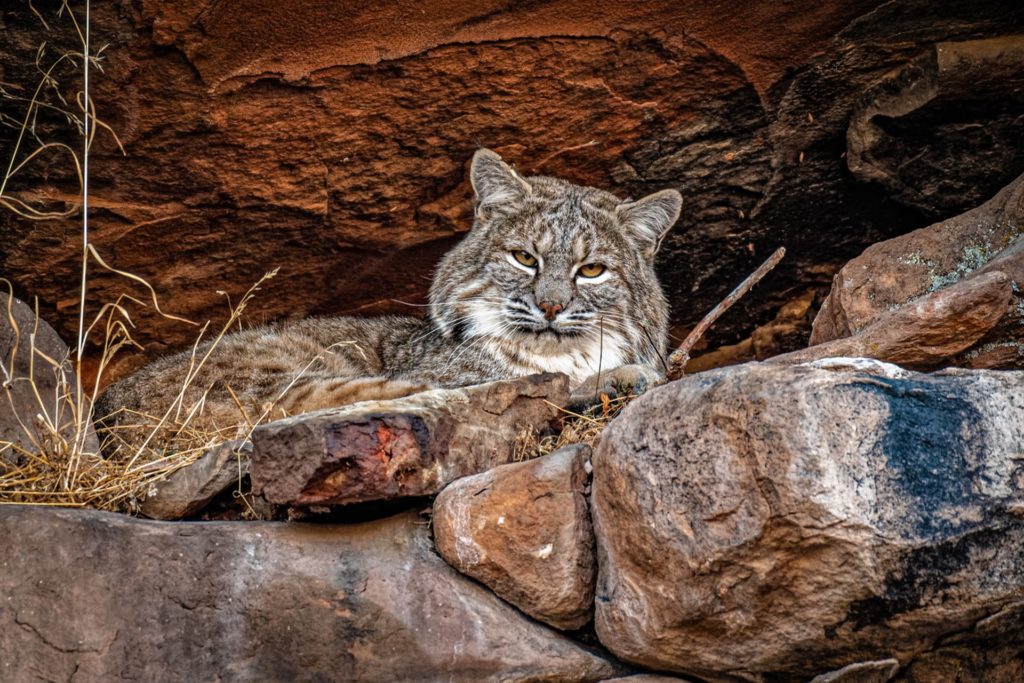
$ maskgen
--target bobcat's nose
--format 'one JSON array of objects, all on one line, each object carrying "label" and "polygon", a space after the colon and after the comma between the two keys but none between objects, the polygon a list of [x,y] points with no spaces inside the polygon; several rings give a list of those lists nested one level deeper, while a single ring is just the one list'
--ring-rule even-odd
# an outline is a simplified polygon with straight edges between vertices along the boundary
[{"label": "bobcat's nose", "polygon": [[548,321],[552,321],[556,318],[557,314],[563,310],[563,306],[562,304],[549,301],[542,301],[538,303],[539,308],[543,311],[545,317]]}]

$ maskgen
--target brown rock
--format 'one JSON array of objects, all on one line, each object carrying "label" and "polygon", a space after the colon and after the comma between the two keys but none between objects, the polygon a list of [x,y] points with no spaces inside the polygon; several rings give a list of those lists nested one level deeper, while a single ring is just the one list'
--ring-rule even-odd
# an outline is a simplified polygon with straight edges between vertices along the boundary
[{"label": "brown rock", "polygon": [[0,666],[5,682],[37,679],[105,682],[118,679],[161,681],[393,681],[404,680],[513,681],[596,681],[618,674],[621,668],[519,614],[485,589],[458,574],[435,555],[425,526],[411,513],[367,524],[340,526],[242,522],[172,524],[144,521],[98,512],[11,507],[0,513]]},{"label": "brown rock", "polygon": [[1024,679],[1024,603],[1019,602],[1008,606],[996,614],[978,622],[972,630],[943,639],[934,650],[916,657],[894,679],[900,683],[931,683],[935,681],[959,681],[963,683],[1018,683]]},{"label": "brown rock", "polygon": [[828,357],[866,357],[919,369],[929,369],[948,362],[958,354],[973,346],[988,333],[1003,319],[1014,297],[1012,280],[1001,271],[989,270],[945,288],[922,296],[894,310],[881,312],[870,324],[851,336],[837,339],[769,359],[773,363],[800,363]]},{"label": "brown rock", "polygon": [[[1024,500],[1019,455],[1024,449],[1024,373],[952,370],[924,376],[874,361],[857,361],[861,369],[751,364],[706,372],[654,389],[632,402],[606,430],[594,454],[593,512],[599,563],[595,622],[600,641],[626,662],[719,680],[802,679],[854,663],[892,658],[905,662],[1024,597]],[[995,639],[977,644],[980,649],[997,647]]]},{"label": "brown rock", "polygon": [[568,379],[565,375],[544,374],[457,389],[427,391],[397,400],[365,402],[336,409],[319,411],[277,421],[255,428],[252,437],[254,448],[251,464],[252,489],[272,503],[294,505],[338,504],[437,494],[450,481],[512,461],[517,437],[527,427],[543,432],[559,415],[558,407],[568,400]]},{"label": "brown rock", "polygon": [[674,681],[684,681],[685,679],[671,676],[667,676],[656,674],[638,674],[634,675],[612,679],[608,679],[604,683],[612,683],[616,682],[623,683],[670,683]]},{"label": "brown rock", "polygon": [[[962,286],[983,275],[998,270],[1016,284],[999,320],[991,326],[991,334],[971,341],[973,346],[959,362],[973,361],[972,366],[1024,366],[1024,303],[1019,284],[1024,282],[1024,243],[1019,239],[1024,232],[1024,176],[1020,176],[986,203],[966,213],[870,247],[860,256],[848,263],[835,277],[831,291],[814,321],[811,343],[817,344],[854,335],[891,315],[892,311],[924,297]],[[986,363],[977,356],[991,350],[992,345],[1001,345],[1013,353]],[[950,342],[961,331],[950,329]]]},{"label": "brown rock", "polygon": [[894,659],[866,662],[860,662],[848,665],[838,670],[819,675],[813,678],[810,683],[886,683],[894,677],[899,668],[899,662]]},{"label": "brown rock", "polygon": [[565,630],[580,628],[591,619],[596,565],[590,516],[584,492],[588,479],[584,464],[589,462],[590,447],[583,445],[565,447],[535,460],[504,465],[479,474],[459,479],[445,488],[434,502],[433,523],[435,542],[442,557],[460,571],[488,586],[499,596],[540,621]]},{"label": "brown rock", "polygon": [[[81,450],[86,453],[99,454],[99,444],[91,422],[87,419],[78,420],[75,379],[69,359],[69,349],[50,325],[25,303],[0,291],[0,474],[5,464],[16,466],[23,460],[20,454],[38,452],[40,445],[56,441],[51,428],[56,428],[62,442],[73,445],[81,428],[86,429],[81,438]],[[82,411],[87,412],[89,404],[87,398]]]},{"label": "brown rock", "polygon": [[140,512],[149,518],[167,520],[181,519],[198,513],[220,493],[239,482],[242,477],[248,474],[252,446],[250,442],[229,441],[209,448],[193,463],[168,475],[164,480],[156,482],[152,485],[141,505]]},{"label": "brown rock", "polygon": [[[847,164],[851,173],[860,180],[884,185],[899,202],[922,209],[949,215],[965,202],[975,205],[989,197],[978,190],[987,180],[1019,164],[1018,147],[980,144],[967,164],[950,152],[959,122],[943,110],[959,100],[962,111],[984,97],[983,93],[1024,85],[1024,35],[1005,35],[998,38],[946,41],[924,47],[920,55],[883,76],[866,91],[852,113],[847,134]],[[1000,137],[999,127],[1012,124],[1013,110],[1019,111],[1019,103],[1007,102],[992,119],[985,136]],[[957,173],[966,187],[974,189],[952,198],[941,179]],[[909,143],[919,148],[911,159],[907,149]]]},{"label": "brown rock", "polygon": [[[525,172],[561,176],[634,197],[673,186],[688,198],[683,218],[662,246],[659,269],[680,326],[692,325],[777,245],[789,247],[788,262],[712,330],[712,346],[736,342],[800,290],[825,289],[836,268],[870,244],[928,222],[930,213],[965,210],[1021,172],[1020,80],[1002,68],[943,86],[942,95],[902,121],[885,162],[905,185],[927,178],[943,201],[910,211],[889,199],[897,185],[867,184],[852,176],[841,157],[853,111],[896,66],[917,64],[941,43],[1021,34],[1022,19],[1016,3],[937,3],[930,0],[858,0],[744,4],[673,0],[427,3],[415,10],[376,0],[341,13],[333,3],[285,0],[273,4],[118,0],[92,7],[93,45],[106,45],[103,70],[90,83],[101,119],[118,133],[126,154],[100,129],[91,155],[91,240],[110,263],[153,282],[168,310],[199,321],[224,319],[223,289],[235,300],[266,271],[282,268],[249,308],[257,320],[359,311],[408,310],[393,299],[422,303],[435,261],[468,226],[472,213],[466,163],[477,146],[495,148]],[[67,243],[79,229],[78,220],[26,221],[0,212],[0,271],[50,304],[57,329],[68,338],[74,327],[80,257]],[[48,32],[25,3],[5,3],[0,48],[7,92],[31,93],[38,82],[36,48],[46,40],[50,58],[60,49],[79,49],[73,25],[44,8]],[[56,153],[24,168],[5,191],[18,198],[60,208],[73,204],[79,190],[72,163]],[[161,318],[151,309],[133,309],[137,337],[149,358],[194,342],[194,328]],[[132,288],[126,280],[98,270],[90,280],[91,312]],[[38,134],[81,147],[63,115],[44,107],[36,120]],[[58,71],[59,93],[78,88],[77,65]],[[12,149],[17,127],[0,126],[0,149]],[[918,170],[921,157],[945,159],[945,165]],[[114,375],[142,361],[126,355]],[[19,118],[21,103],[6,101],[10,115]]]}]

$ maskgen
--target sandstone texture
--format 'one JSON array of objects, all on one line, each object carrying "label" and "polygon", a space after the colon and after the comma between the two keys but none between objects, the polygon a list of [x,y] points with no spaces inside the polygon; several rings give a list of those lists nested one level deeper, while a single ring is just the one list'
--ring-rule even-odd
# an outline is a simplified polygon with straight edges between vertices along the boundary
[{"label": "sandstone texture", "polygon": [[219,494],[232,486],[239,486],[242,478],[248,474],[252,447],[250,442],[233,440],[211,447],[193,463],[168,475],[164,480],[154,483],[140,506],[140,512],[147,517],[154,519],[169,520],[181,519],[199,512]]},{"label": "sandstone texture", "polygon": [[302,506],[340,504],[437,494],[450,481],[510,462],[516,454],[517,437],[529,428],[542,433],[560,416],[559,405],[564,405],[569,398],[569,381],[565,375],[544,374],[457,389],[428,391],[395,400],[363,402],[340,408],[318,411],[276,421],[254,429],[251,477],[254,493],[261,494],[271,503]]},{"label": "sandstone texture", "polygon": [[965,683],[1016,683],[1024,679],[1024,602],[1018,602],[1008,606],[996,614],[978,623],[971,631],[955,634],[942,640],[933,651],[917,656],[893,679],[901,683],[930,683],[934,681],[956,680]]},{"label": "sandstone texture", "polygon": [[362,525],[336,526],[248,522],[174,524],[142,521],[105,513],[20,507],[9,507],[0,516],[0,670],[4,681],[65,680],[105,682],[119,679],[161,681],[596,681],[616,676],[622,669],[525,617],[449,567],[433,553],[426,526],[411,513]]},{"label": "sandstone texture", "polygon": [[893,310],[886,309],[867,325],[850,336],[827,341],[802,350],[776,356],[767,361],[773,363],[796,363],[831,357],[865,357],[898,364],[905,367],[926,369],[949,363],[955,357],[978,343],[1006,317],[1009,309],[1011,316],[1016,317],[1014,280],[1001,271],[992,269],[945,288],[919,297]]},{"label": "sandstone texture", "polygon": [[454,567],[492,589],[495,593],[536,619],[562,629],[576,629],[587,623],[592,615],[596,566],[592,528],[585,492],[589,479],[585,466],[590,457],[590,447],[583,445],[569,446],[533,460],[500,466],[486,472],[460,479],[446,487],[433,503],[433,524],[435,541],[439,554]]},{"label": "sandstone texture", "polygon": [[[1024,27],[1024,7],[1017,1],[854,0],[765,3],[674,1],[504,3],[492,2],[429,3],[415,10],[376,1],[343,10],[327,1],[283,0],[275,4],[118,0],[93,7],[93,44],[109,46],[91,84],[98,114],[119,136],[125,154],[105,130],[98,132],[91,160],[90,238],[109,263],[151,281],[168,311],[199,321],[225,318],[224,290],[235,302],[264,272],[281,267],[249,308],[252,321],[324,314],[419,310],[397,302],[422,303],[435,262],[471,224],[467,161],[478,146],[494,148],[525,174],[555,175],[634,197],[670,186],[686,198],[682,220],[663,243],[658,265],[680,332],[691,326],[774,248],[787,246],[788,260],[712,330],[711,346],[738,342],[808,288],[824,293],[835,270],[870,244],[970,208],[1024,171],[1021,73],[1014,65]],[[6,211],[0,213],[0,269],[20,291],[40,294],[45,317],[67,339],[77,326],[78,218],[31,222]],[[0,13],[0,57],[6,90],[21,97],[37,85],[36,48],[46,40],[48,59],[76,46],[72,25],[47,13],[48,32],[25,3],[7,3]],[[37,158],[8,183],[7,194],[47,209],[71,208],[79,190],[70,159],[55,152]],[[146,350],[124,354],[108,380],[157,355],[192,344],[196,329],[133,306],[134,334]],[[96,267],[90,279],[90,312],[126,292],[149,297],[130,281]],[[43,139],[79,144],[62,114],[44,107],[34,128]],[[882,101],[918,72],[932,95],[911,108]],[[75,92],[79,76],[70,64],[56,72],[62,94]],[[2,126],[0,149],[12,149],[18,126]],[[24,102],[3,100],[16,121]],[[47,104],[61,104],[45,89]]]},{"label": "sandstone texture", "polygon": [[[912,308],[930,300],[943,301],[927,318],[935,323],[934,335],[942,336],[944,327],[947,345],[920,343],[922,354],[928,346],[932,358],[917,357],[911,365],[933,366],[943,361],[973,367],[1024,367],[1024,240],[1024,176],[1019,177],[984,204],[964,214],[871,246],[837,273],[831,291],[814,321],[811,344],[856,336],[870,328],[891,327],[904,308]],[[1000,276],[1009,281],[1009,289],[1002,298],[990,295],[987,302],[975,299]]]},{"label": "sandstone texture", "polygon": [[[751,364],[710,371],[652,390],[629,405],[603,435],[594,455],[592,507],[599,560],[595,626],[602,643],[627,662],[719,680],[758,678],[805,679],[859,662],[895,659],[904,664],[955,634],[971,634],[1004,608],[1024,598],[1024,466],[1024,372],[950,370],[926,376],[874,361],[833,359],[810,365],[786,366]],[[997,647],[996,639],[978,649]]]},{"label": "sandstone texture", "polygon": [[[51,427],[58,429],[61,440],[71,444],[75,442],[78,427],[74,373],[68,360],[69,349],[50,325],[36,314],[35,310],[23,301],[0,291],[0,475],[5,466],[16,466],[23,461],[25,453],[36,453],[41,446],[55,441]],[[81,438],[81,447],[85,452],[99,453],[99,444],[91,423],[85,422],[86,432]]]},{"label": "sandstone texture", "polygon": [[894,677],[899,668],[899,662],[893,659],[868,662],[860,662],[848,665],[838,670],[815,676],[810,683],[885,683]]}]

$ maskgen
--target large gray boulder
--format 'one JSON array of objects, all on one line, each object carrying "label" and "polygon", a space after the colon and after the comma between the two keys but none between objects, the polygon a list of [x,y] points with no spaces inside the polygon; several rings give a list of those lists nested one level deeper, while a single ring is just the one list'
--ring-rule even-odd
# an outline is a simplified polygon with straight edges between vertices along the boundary
[{"label": "large gray boulder", "polygon": [[434,554],[424,521],[411,513],[361,525],[337,526],[251,522],[173,523],[142,521],[108,513],[9,506],[0,515],[0,681],[71,680],[81,683],[121,680],[160,681],[597,681],[619,674],[623,669],[529,619],[447,565]]},{"label": "large gray boulder", "polygon": [[925,376],[876,362],[832,359],[809,366],[743,365],[705,373],[663,386],[639,398],[607,429],[595,453],[592,504],[599,560],[595,626],[602,643],[626,661],[721,680],[751,679],[766,676],[798,680],[858,662],[895,658],[903,664],[957,632],[971,633],[981,621],[1024,595],[1024,373],[952,370]]}]

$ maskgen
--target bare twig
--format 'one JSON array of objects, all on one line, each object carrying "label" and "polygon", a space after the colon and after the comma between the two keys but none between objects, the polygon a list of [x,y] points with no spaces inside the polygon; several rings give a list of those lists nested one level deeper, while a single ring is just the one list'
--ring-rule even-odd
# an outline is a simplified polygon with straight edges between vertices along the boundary
[{"label": "bare twig", "polygon": [[679,347],[669,356],[668,365],[667,379],[671,381],[680,378],[684,373],[684,368],[689,359],[692,348],[712,324],[751,289],[770,271],[774,268],[785,255],[785,247],[780,247],[763,263],[725,298],[710,311],[687,336]]}]

